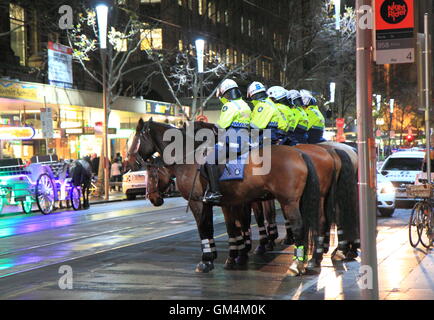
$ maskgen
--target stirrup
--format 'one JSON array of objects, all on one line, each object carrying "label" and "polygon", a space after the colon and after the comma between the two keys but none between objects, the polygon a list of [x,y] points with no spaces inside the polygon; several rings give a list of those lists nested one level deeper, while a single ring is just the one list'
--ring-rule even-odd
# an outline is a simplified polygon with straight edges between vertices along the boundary
[{"label": "stirrup", "polygon": [[219,204],[222,197],[222,194],[219,192],[207,192],[203,199],[203,202],[217,204]]}]

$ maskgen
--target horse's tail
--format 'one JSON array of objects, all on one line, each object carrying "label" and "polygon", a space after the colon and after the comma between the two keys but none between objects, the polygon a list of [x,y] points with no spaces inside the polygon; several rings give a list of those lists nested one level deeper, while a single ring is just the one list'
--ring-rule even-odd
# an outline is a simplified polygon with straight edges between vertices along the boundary
[{"label": "horse's tail", "polygon": [[[337,171],[336,164],[333,171],[333,172],[331,185],[325,200],[325,212],[327,221],[327,225],[330,226],[337,221],[336,212],[336,204],[337,198],[336,200],[337,184]],[[331,151],[328,152],[333,156]]]},{"label": "horse's tail", "polygon": [[337,185],[337,204],[339,208],[339,212],[338,221],[344,232],[344,239],[349,240],[355,240],[353,239],[358,233],[358,212],[357,181],[355,171],[349,155],[344,151],[336,149],[335,150],[341,160],[342,165]]},{"label": "horse's tail", "polygon": [[300,209],[305,230],[305,234],[308,234],[309,230],[316,231],[318,227],[319,210],[320,200],[320,195],[319,180],[314,166],[312,161],[308,155],[302,152],[302,156],[306,164],[308,171],[305,188],[304,189],[300,204]]}]

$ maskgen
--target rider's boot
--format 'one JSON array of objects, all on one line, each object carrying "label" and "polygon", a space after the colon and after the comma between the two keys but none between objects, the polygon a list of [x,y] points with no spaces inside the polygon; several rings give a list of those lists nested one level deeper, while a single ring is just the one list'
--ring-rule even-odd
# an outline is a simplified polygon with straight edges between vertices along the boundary
[{"label": "rider's boot", "polygon": [[213,204],[219,204],[222,197],[219,186],[219,180],[218,182],[219,177],[218,166],[216,165],[206,164],[205,166],[207,173],[209,181],[209,189],[206,194],[203,200],[205,202]]}]

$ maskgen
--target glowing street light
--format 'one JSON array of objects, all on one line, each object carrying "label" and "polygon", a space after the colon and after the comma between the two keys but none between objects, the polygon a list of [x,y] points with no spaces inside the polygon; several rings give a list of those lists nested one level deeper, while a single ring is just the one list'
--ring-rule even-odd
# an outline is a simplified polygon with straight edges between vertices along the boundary
[{"label": "glowing street light", "polygon": [[340,30],[340,25],[341,5],[341,1],[339,0],[334,0],[335,14],[335,16],[336,30]]},{"label": "glowing street light", "polygon": [[96,7],[99,36],[100,44],[100,49],[106,49],[107,47],[107,31],[108,11],[108,6],[105,4],[98,4]]},{"label": "glowing street light", "polygon": [[197,61],[199,77],[200,93],[200,97],[201,113],[203,116],[203,82],[204,62],[204,52],[205,40],[201,39],[197,39],[195,42],[196,52]]},{"label": "glowing street light", "polygon": [[202,39],[197,39],[195,42],[197,56],[198,70],[199,73],[203,73],[204,71],[204,49],[205,41]]}]

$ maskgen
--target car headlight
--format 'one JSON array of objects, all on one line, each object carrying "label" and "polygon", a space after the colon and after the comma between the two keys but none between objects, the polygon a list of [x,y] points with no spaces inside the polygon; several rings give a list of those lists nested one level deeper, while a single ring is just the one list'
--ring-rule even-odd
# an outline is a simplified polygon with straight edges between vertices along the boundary
[{"label": "car headlight", "polygon": [[395,193],[395,189],[392,183],[390,182],[383,182],[378,185],[378,189],[379,189],[381,194],[393,194]]}]

